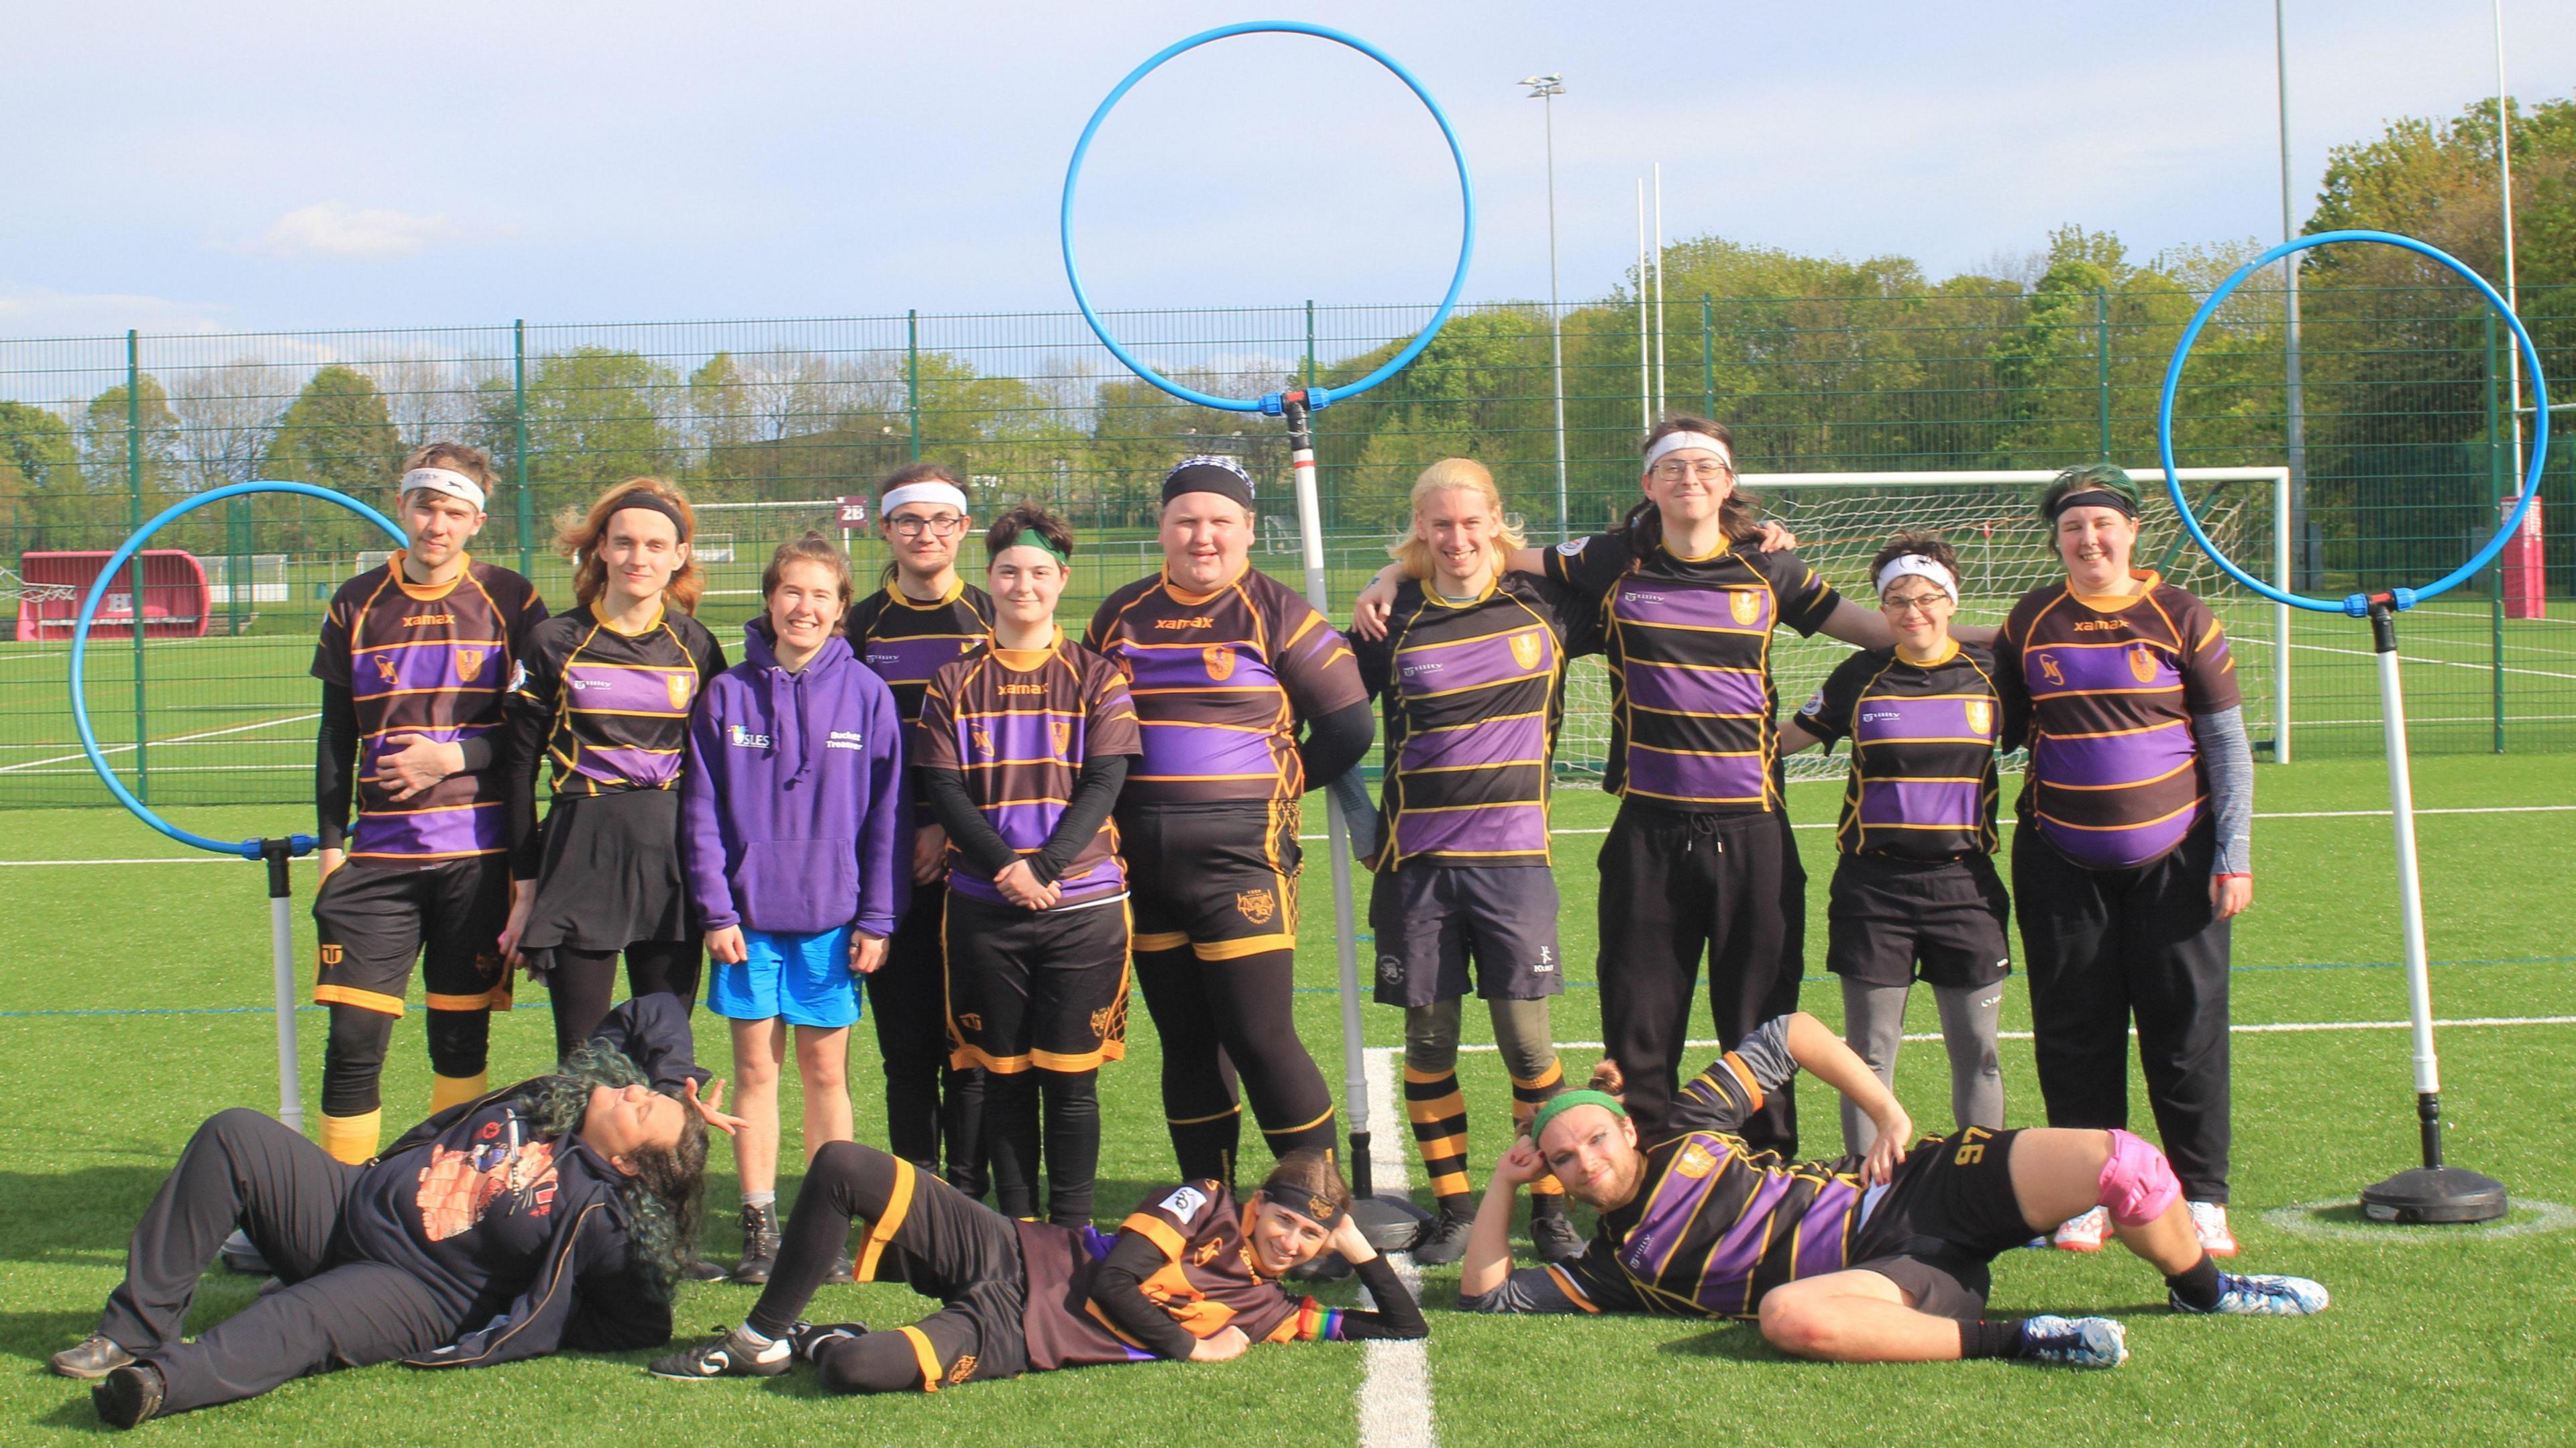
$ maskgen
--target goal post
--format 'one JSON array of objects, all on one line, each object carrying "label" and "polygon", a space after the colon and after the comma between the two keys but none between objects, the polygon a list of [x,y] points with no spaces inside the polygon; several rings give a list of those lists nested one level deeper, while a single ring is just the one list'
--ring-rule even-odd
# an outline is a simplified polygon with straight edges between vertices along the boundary
[{"label": "goal post", "polygon": [[[1940,532],[1960,555],[1962,622],[1999,624],[2022,594],[2063,575],[2035,502],[2057,470],[1745,473],[1738,484],[1762,512],[1797,534],[1799,555],[1856,602],[1872,603],[1866,573],[1869,560],[1894,533],[1910,530]],[[2290,610],[2237,584],[2193,547],[2172,505],[2162,466],[2129,468],[2140,489],[2142,508],[2136,565],[2152,568],[2207,601],[2226,627],[2238,659],[2248,721],[2276,763],[2292,758]],[[2270,558],[2272,575],[2286,584],[2289,571],[2289,471],[2280,465],[2180,469],[2204,528],[2235,559]],[[1607,674],[1595,662],[1570,674],[1561,767],[1596,770],[1607,748]],[[1777,634],[1771,664],[1783,710],[1794,710],[1850,650],[1824,634],[1806,640],[1785,629]],[[1808,753],[1787,761],[1788,778],[1839,778],[1844,764]]]}]

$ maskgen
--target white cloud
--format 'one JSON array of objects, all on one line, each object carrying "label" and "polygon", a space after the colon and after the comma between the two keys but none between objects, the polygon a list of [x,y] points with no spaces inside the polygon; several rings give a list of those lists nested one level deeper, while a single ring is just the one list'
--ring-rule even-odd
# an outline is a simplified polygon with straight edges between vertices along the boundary
[{"label": "white cloud", "polygon": [[231,307],[138,294],[69,293],[42,287],[16,287],[0,280],[0,338],[105,337],[133,329],[156,334],[215,333],[241,324]]},{"label": "white cloud", "polygon": [[467,233],[444,215],[424,215],[383,208],[361,208],[336,199],[300,207],[281,216],[246,249],[258,254],[282,259],[383,260],[412,256],[433,245],[462,238]]}]

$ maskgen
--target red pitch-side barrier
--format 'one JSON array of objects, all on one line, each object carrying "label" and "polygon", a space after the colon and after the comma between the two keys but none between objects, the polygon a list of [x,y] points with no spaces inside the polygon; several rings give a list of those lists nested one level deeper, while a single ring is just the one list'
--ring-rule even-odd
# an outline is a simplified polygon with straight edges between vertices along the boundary
[{"label": "red pitch-side barrier", "polygon": [[[70,639],[81,604],[111,553],[104,550],[24,553],[18,569],[23,588],[15,637],[22,642]],[[145,638],[201,638],[208,630],[210,588],[200,560],[181,549],[148,549],[139,555],[143,576],[142,618]],[[132,638],[136,611],[130,569],[122,569],[106,590],[92,624],[92,639]]]}]

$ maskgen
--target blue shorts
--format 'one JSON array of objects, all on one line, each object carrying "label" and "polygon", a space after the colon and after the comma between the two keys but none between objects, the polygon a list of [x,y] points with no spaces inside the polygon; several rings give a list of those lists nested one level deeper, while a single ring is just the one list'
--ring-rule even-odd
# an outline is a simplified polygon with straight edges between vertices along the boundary
[{"label": "blue shorts", "polygon": [[853,929],[846,926],[832,931],[810,934],[770,933],[744,928],[747,959],[740,963],[716,962],[707,997],[708,1008],[715,1014],[734,1020],[783,1019],[793,1025],[827,1028],[849,1027],[862,1017],[858,979],[849,968]]}]

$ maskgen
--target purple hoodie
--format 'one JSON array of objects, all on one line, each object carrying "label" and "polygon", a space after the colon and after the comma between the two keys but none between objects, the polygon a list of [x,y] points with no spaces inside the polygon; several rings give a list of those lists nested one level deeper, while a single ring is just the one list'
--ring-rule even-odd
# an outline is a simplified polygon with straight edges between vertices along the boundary
[{"label": "purple hoodie", "polygon": [[691,720],[684,801],[683,856],[694,901],[708,930],[738,925],[767,932],[811,935],[850,924],[871,935],[890,935],[909,901],[911,820],[902,791],[901,723],[890,689],[834,633],[800,674],[780,668],[764,618],[746,625],[745,658],[706,687]]}]

